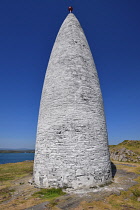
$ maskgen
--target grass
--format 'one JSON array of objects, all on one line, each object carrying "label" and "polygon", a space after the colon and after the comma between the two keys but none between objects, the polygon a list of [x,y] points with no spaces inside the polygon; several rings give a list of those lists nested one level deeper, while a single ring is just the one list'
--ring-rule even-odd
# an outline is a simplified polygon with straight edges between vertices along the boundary
[{"label": "grass", "polygon": [[[0,164],[0,204],[1,202],[9,200],[12,196],[12,195],[15,190],[12,188],[14,187],[12,181],[15,180],[16,180],[32,173],[33,167],[33,162],[21,162],[17,163],[12,163],[4,164]],[[23,184],[21,181],[21,185]]]},{"label": "grass", "polygon": [[[127,210],[132,209],[139,210],[140,208],[140,203],[138,200],[138,199],[140,196],[140,176],[134,180],[137,181],[137,185],[135,185],[127,190],[128,191],[121,191],[120,195],[116,195],[114,194],[109,196],[105,198],[100,201],[86,202],[85,201],[81,203],[79,207],[82,209],[86,210],[94,208],[92,209],[96,210],[106,210],[104,209],[113,210]],[[140,175],[140,169],[140,165],[136,163],[131,163],[136,167],[130,167],[126,165],[117,165],[117,169],[121,169],[125,170],[129,172],[133,172],[139,175]],[[120,162],[117,161],[113,161],[115,165],[116,164]]]},{"label": "grass", "polygon": [[53,188],[49,188],[51,189],[41,189],[40,191],[33,194],[34,197],[38,197],[44,199],[49,199],[56,198],[60,196],[67,194],[63,192],[62,189],[63,188],[57,188],[59,189]]},{"label": "grass", "polygon": [[109,182],[108,183],[99,185],[99,187],[103,187],[111,185],[113,182],[111,181]]},{"label": "grass", "polygon": [[[62,190],[61,188],[57,189],[54,188],[50,189],[41,189],[33,188],[33,185],[31,191],[29,186],[25,186],[24,189],[22,196],[17,197],[19,188],[19,185],[22,189],[22,186],[26,185],[24,179],[24,177],[31,175],[33,171],[33,161],[31,162],[23,162],[17,163],[1,164],[0,167],[0,209],[9,209],[9,208],[11,204],[14,206],[20,206],[17,208],[20,208],[25,209],[23,208],[28,207],[31,205],[36,205],[40,203],[48,200],[49,202],[49,206],[51,207],[55,207],[53,206],[57,205],[57,200],[54,200],[57,198],[65,194]],[[5,201],[9,201],[13,196],[14,193],[16,196],[14,199],[9,202],[4,204],[3,202]],[[26,191],[27,188],[27,193]]]},{"label": "grass", "polygon": [[132,190],[133,198],[138,199],[136,198],[140,197],[140,189],[136,188],[137,189]]},{"label": "grass", "polygon": [[126,149],[131,150],[137,154],[140,155],[140,141],[138,140],[124,140],[123,142],[117,145],[111,145],[109,146],[111,150],[112,149],[120,149],[125,147]]},{"label": "grass", "polygon": [[33,162],[19,162],[21,163],[17,163],[1,164],[0,167],[0,182],[7,181],[14,180],[20,177],[22,177],[28,175],[30,173],[32,173],[33,167]]},{"label": "grass", "polygon": [[11,198],[13,193],[15,190],[13,189],[11,189],[7,187],[0,190],[0,203],[2,203],[2,202],[7,200]]},{"label": "grass", "polygon": [[54,209],[54,208],[58,203],[57,199],[55,199],[61,196],[67,194],[61,190],[63,189],[61,188],[57,188],[59,189],[53,188],[49,188],[51,189],[41,189],[41,190],[37,192],[32,195],[33,197],[38,198],[49,201],[48,208],[50,209]]},{"label": "grass", "polygon": [[[33,166],[33,162],[22,162],[20,163],[16,163],[4,164],[0,165],[0,200],[1,206],[0,204],[0,209],[8,209],[10,210],[10,206],[14,205],[13,206],[12,210],[14,209],[26,209],[26,208],[43,202],[48,200],[52,209],[57,209],[56,204],[63,201],[57,197],[59,197],[65,194],[61,188],[57,189],[53,188],[49,189],[38,189],[34,187],[35,191],[24,191],[25,196],[20,196],[13,200],[8,203],[2,204],[2,201],[8,200],[12,198],[13,192],[15,195],[17,191],[18,192],[15,184],[17,179],[20,187],[25,187],[24,181],[24,176],[28,176],[28,175],[32,174]],[[138,184],[132,187],[126,191],[122,191],[120,195],[111,195],[105,198],[100,201],[95,201],[91,202],[83,201],[80,205],[79,209],[84,209],[84,210],[88,209],[101,210],[107,209],[114,210],[123,210],[132,209],[139,210],[140,202],[137,200],[140,196],[140,176],[136,180]],[[110,147],[116,147],[121,148],[126,147],[126,148],[135,152],[140,153],[140,141],[125,141],[120,144]],[[121,169],[125,170],[129,172],[133,172],[140,175],[140,163],[130,163],[136,167],[131,167],[127,166],[128,163],[122,163],[126,165],[117,165],[117,169]],[[120,162],[113,160],[114,164],[119,164]],[[68,202],[67,201],[65,197],[64,196],[64,202]],[[14,193],[14,188],[16,191]]]}]

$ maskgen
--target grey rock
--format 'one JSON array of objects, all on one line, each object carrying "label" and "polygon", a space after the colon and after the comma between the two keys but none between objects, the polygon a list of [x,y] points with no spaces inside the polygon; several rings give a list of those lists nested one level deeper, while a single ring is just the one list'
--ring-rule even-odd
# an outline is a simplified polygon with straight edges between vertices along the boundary
[{"label": "grey rock", "polygon": [[24,209],[25,210],[43,210],[44,209],[45,210],[46,209],[49,202],[45,202],[40,204]]},{"label": "grey rock", "polygon": [[125,148],[117,149],[117,151],[114,147],[113,149],[110,149],[110,156],[112,160],[122,161],[125,162],[129,161],[130,162],[139,162],[139,156],[135,153],[132,151]]},{"label": "grey rock", "polygon": [[140,202],[140,197],[139,198],[138,196],[137,201]]}]

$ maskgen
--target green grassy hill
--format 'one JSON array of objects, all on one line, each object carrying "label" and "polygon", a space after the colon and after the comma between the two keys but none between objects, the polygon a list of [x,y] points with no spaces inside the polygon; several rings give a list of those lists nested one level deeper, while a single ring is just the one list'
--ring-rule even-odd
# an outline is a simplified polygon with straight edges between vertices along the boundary
[{"label": "green grassy hill", "polygon": [[111,161],[112,160],[127,162],[140,162],[140,141],[138,140],[124,140],[123,142],[117,145],[111,145],[109,146],[110,152]]},{"label": "green grassy hill", "polygon": [[109,146],[111,150],[112,149],[120,149],[125,147],[126,149],[131,150],[139,155],[140,155],[140,140],[125,140],[117,145],[111,145]]}]

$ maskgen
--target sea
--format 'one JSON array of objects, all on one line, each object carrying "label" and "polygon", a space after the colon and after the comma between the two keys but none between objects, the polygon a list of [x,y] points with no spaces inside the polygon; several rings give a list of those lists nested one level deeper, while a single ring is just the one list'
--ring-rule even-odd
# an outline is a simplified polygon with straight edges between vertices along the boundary
[{"label": "sea", "polygon": [[34,153],[0,153],[0,164],[13,163],[26,161],[30,160],[34,160]]}]

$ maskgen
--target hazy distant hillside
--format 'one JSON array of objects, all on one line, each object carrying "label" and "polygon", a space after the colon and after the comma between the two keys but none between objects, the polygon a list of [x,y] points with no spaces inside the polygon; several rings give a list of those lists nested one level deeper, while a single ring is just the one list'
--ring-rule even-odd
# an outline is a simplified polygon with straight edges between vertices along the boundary
[{"label": "hazy distant hillside", "polygon": [[29,149],[30,148],[0,148],[0,150],[35,150],[33,148]]},{"label": "hazy distant hillside", "polygon": [[23,149],[24,150],[16,149],[18,150],[11,149],[13,150],[7,149],[3,150],[5,149],[0,149],[0,153],[33,153],[36,151],[34,150],[28,150],[30,149],[25,150]]}]

